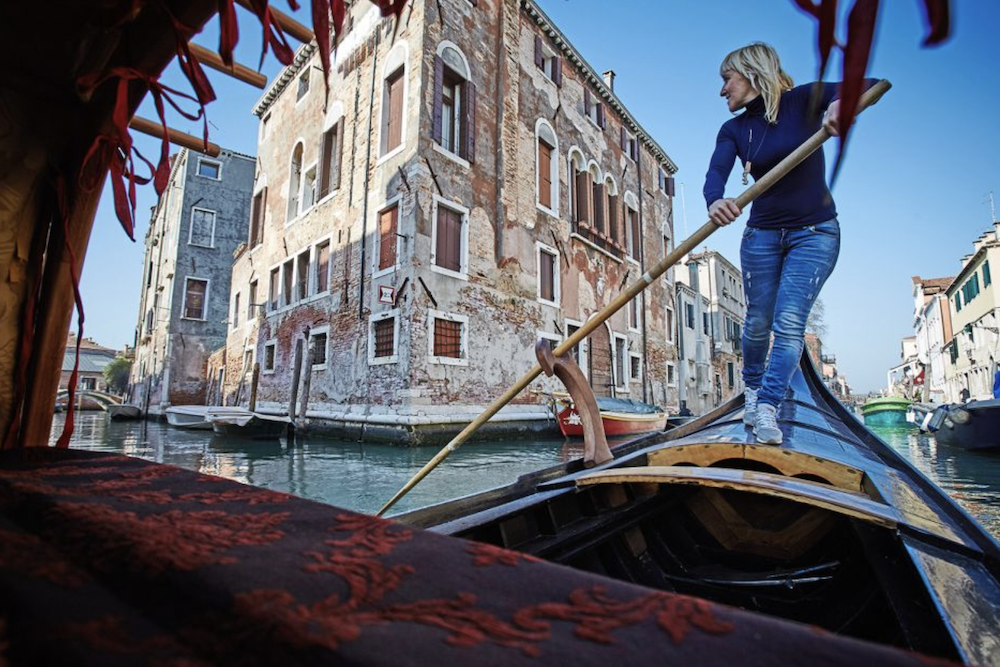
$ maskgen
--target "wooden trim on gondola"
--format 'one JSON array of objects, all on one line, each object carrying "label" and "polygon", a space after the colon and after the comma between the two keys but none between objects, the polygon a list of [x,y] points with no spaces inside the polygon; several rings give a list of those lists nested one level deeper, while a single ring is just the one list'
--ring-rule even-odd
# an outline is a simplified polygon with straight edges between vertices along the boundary
[{"label": "wooden trim on gondola", "polygon": [[631,483],[684,484],[728,489],[772,496],[799,503],[818,507],[893,529],[903,521],[899,513],[892,507],[875,501],[860,493],[851,492],[818,482],[786,477],[782,475],[754,471],[690,466],[638,466],[625,468],[604,470],[585,474],[575,480],[578,486]]}]

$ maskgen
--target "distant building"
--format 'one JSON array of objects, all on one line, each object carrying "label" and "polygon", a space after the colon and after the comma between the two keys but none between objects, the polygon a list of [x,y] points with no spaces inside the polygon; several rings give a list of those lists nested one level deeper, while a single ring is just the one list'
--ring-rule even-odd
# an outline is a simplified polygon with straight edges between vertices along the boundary
[{"label": "distant building", "polygon": [[256,159],[226,149],[215,159],[185,149],[173,156],[169,182],[154,209],[145,239],[144,271],[135,341],[135,357],[130,378],[133,402],[147,408],[154,416],[170,405],[205,403],[207,387],[205,373],[208,354],[225,343],[233,253],[244,242]]},{"label": "distant building", "polygon": [[706,250],[701,253],[692,253],[686,259],[686,270],[676,271],[676,302],[679,315],[677,324],[679,400],[694,413],[702,414],[718,406],[743,391],[742,370],[742,335],[746,314],[746,307],[741,274],[738,268],[717,252]]},{"label": "distant building", "polygon": [[931,278],[912,276],[913,285],[912,292],[914,303],[914,327],[916,347],[916,356],[923,374],[923,381],[921,391],[921,400],[925,402],[948,402],[956,400],[947,392],[947,382],[946,369],[948,361],[944,347],[952,340],[951,312],[946,291],[955,277]]},{"label": "distant building", "polygon": [[846,401],[852,398],[852,392],[846,377],[838,371],[836,355],[825,353],[822,341],[817,334],[807,332],[804,337],[806,351],[815,367],[820,374],[822,381],[840,401]]},{"label": "distant building", "polygon": [[946,289],[949,305],[953,336],[944,347],[950,363],[945,365],[948,401],[957,401],[965,388],[973,399],[992,399],[993,376],[997,367],[997,355],[1000,344],[1000,295],[992,278],[991,267],[1000,267],[1000,222],[994,222],[993,229],[983,233],[973,244],[974,252],[962,258],[962,269]]},{"label": "distant building", "polygon": [[[90,338],[84,338],[80,342],[79,362],[77,366],[78,376],[77,389],[103,392],[107,391],[107,384],[103,374],[105,367],[119,354],[116,350],[102,346]],[[70,378],[77,362],[76,351],[77,335],[69,332],[65,349],[59,386],[59,392],[68,389]]]},{"label": "distant building", "polygon": [[[411,4],[402,27],[367,3],[351,3],[326,91],[314,45],[304,45],[257,105],[260,162],[243,250],[235,261],[226,354],[213,359],[211,376],[222,380],[225,401],[246,403],[253,365],[259,362],[258,408],[286,412],[293,390],[296,362],[312,352],[308,406],[314,427],[365,433],[367,437],[434,437],[474,417],[535,364],[534,341],[543,337],[557,343],[573,333],[672,249],[673,162],[614,93],[614,73],[597,74],[532,0],[509,0],[479,5],[463,0]],[[676,358],[672,340],[673,286],[661,279],[601,326],[573,352],[596,393],[677,406],[676,383],[668,376]],[[492,421],[513,430],[552,426],[547,398],[526,391]],[[540,379],[535,386],[548,392],[564,390],[556,380]]]}]

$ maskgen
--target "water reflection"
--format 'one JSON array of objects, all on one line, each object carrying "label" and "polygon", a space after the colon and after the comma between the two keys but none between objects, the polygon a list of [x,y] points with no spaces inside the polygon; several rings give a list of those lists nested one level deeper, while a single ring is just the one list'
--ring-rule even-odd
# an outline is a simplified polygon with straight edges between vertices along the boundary
[{"label": "water reflection", "polygon": [[[177,466],[299,496],[366,513],[374,513],[437,452],[437,447],[401,448],[387,445],[312,438],[301,439],[292,447],[282,442],[245,441],[215,438],[211,432],[178,430],[158,422],[107,422],[103,413],[78,414],[72,447],[129,455]],[[393,511],[408,510],[510,483],[524,474],[581,456],[582,442],[550,439],[469,443],[454,453],[397,504]],[[938,445],[932,437],[919,434],[911,428],[885,428],[872,430],[960,503],[995,536],[1000,536],[1000,452],[969,452]],[[53,444],[61,431],[65,416],[57,414],[52,437]]]}]

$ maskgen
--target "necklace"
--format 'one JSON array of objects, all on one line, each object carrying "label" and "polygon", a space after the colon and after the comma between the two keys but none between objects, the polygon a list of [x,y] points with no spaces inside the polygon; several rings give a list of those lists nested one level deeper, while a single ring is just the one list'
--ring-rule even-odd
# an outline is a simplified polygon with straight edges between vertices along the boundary
[{"label": "necklace", "polygon": [[756,151],[753,151],[753,127],[749,129],[748,147],[747,154],[747,159],[744,164],[744,168],[742,176],[742,185],[748,185],[748,179],[752,166],[752,161],[759,152],[766,138],[769,127],[769,124],[765,125],[765,130],[760,142],[757,147]]}]

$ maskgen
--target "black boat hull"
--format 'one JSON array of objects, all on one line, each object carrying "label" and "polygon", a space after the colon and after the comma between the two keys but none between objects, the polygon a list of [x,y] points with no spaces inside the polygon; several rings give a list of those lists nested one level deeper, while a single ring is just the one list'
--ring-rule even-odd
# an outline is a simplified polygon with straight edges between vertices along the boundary
[{"label": "black boat hull", "polygon": [[947,406],[948,414],[934,434],[937,443],[967,450],[979,450],[1000,449],[1000,400],[975,401],[959,406]]}]

